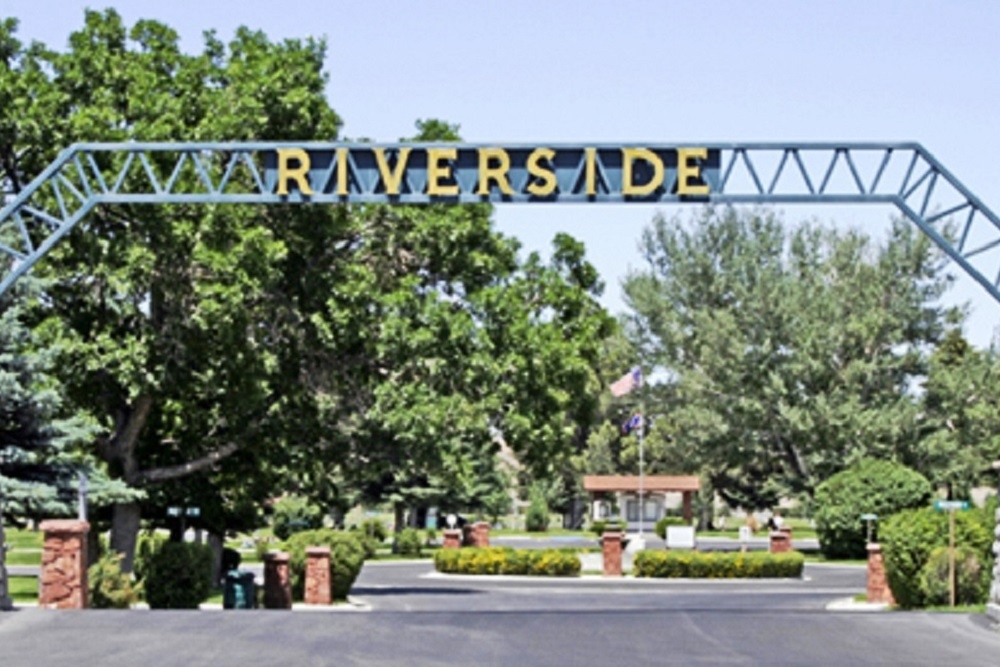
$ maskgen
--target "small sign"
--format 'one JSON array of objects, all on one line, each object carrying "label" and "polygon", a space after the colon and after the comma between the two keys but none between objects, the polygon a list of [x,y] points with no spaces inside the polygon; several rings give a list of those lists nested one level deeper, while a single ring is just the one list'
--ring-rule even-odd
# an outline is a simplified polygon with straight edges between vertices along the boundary
[{"label": "small sign", "polygon": [[969,501],[945,500],[936,500],[934,504],[934,508],[939,511],[967,510],[969,507]]},{"label": "small sign", "polygon": [[878,515],[871,513],[861,514],[860,519],[863,521],[872,521],[878,519]]},{"label": "small sign", "polygon": [[750,541],[752,534],[750,527],[745,525],[739,527],[739,541],[742,543],[746,543]]}]

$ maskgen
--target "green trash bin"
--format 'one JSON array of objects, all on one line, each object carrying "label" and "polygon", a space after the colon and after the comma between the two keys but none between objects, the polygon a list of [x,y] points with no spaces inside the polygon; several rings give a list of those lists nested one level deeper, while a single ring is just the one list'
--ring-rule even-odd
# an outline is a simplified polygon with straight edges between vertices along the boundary
[{"label": "green trash bin", "polygon": [[255,592],[254,573],[245,571],[232,570],[226,573],[223,595],[223,609],[253,609],[255,605]]}]

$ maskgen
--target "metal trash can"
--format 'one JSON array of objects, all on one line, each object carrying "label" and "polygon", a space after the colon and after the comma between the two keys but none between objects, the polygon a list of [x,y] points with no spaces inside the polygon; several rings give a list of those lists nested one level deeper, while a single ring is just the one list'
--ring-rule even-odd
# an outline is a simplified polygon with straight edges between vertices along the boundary
[{"label": "metal trash can", "polygon": [[256,600],[255,591],[254,572],[232,570],[226,573],[223,595],[223,609],[254,609]]}]

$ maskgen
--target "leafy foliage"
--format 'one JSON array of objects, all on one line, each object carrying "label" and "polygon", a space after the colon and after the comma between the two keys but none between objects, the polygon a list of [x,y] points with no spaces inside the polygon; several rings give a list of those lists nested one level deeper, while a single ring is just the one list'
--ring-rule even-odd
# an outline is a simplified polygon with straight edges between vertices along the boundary
[{"label": "leafy foliage", "polygon": [[[926,606],[929,602],[920,584],[921,574],[936,548],[948,545],[949,536],[948,517],[946,512],[937,512],[932,508],[905,510],[892,516],[882,525],[880,537],[883,553],[887,579],[895,600],[899,606],[906,609]],[[977,509],[964,512],[957,512],[955,516],[955,535],[956,545],[969,548],[978,556],[983,567],[987,572],[992,570],[993,514],[987,510]]]},{"label": "leafy foliage", "polygon": [[648,268],[631,273],[623,285],[630,310],[626,333],[642,353],[644,368],[661,369],[666,379],[647,396],[653,424],[649,437],[651,459],[685,466],[679,470],[705,472],[712,487],[732,506],[761,509],[775,506],[779,498],[811,494],[818,483],[864,457],[909,459],[919,407],[911,389],[928,371],[927,349],[941,340],[947,323],[960,320],[960,310],[942,308],[937,301],[950,283],[932,243],[906,223],[895,223],[881,245],[860,231],[841,231],[808,223],[790,229],[774,215],[757,211],[708,208],[688,223],[657,217],[643,235],[643,250]]},{"label": "leafy foliage", "polygon": [[[990,573],[983,565],[981,554],[966,546],[957,546],[955,550],[955,604],[960,605],[982,604],[986,601],[989,589]],[[931,551],[927,561],[920,573],[919,586],[925,603],[930,606],[941,606],[950,604],[950,549],[946,547],[938,547]]]},{"label": "leafy foliage", "polygon": [[89,597],[90,607],[97,609],[128,609],[142,600],[143,586],[141,582],[135,582],[131,574],[122,572],[120,562],[123,557],[119,554],[106,554],[88,569]]},{"label": "leafy foliage", "polygon": [[212,594],[212,551],[207,545],[188,542],[165,542],[150,556],[145,565],[142,582],[147,602],[152,609],[195,609]]},{"label": "leafy foliage", "polygon": [[530,532],[542,532],[547,531],[549,522],[549,509],[546,497],[543,492],[536,487],[532,489],[530,503],[525,517],[526,525],[526,530]]},{"label": "leafy foliage", "polygon": [[435,554],[435,568],[441,572],[459,574],[498,575],[578,576],[581,569],[580,559],[575,553],[554,549],[537,550],[533,549],[514,549],[507,547],[496,547],[480,548],[471,547],[458,549],[442,549]]},{"label": "leafy foliage", "polygon": [[931,485],[924,476],[899,464],[871,459],[863,459],[856,464],[821,483],[816,490],[814,504],[814,519],[822,553],[829,558],[866,558],[867,525],[860,518],[862,514],[876,514],[881,522],[900,510],[926,506],[932,492]]},{"label": "leafy foliage", "polygon": [[318,529],[322,524],[322,510],[305,497],[294,495],[289,495],[279,499],[275,502],[272,523],[274,535],[280,540],[287,540],[293,533]]},{"label": "leafy foliage", "polygon": [[643,550],[637,554],[634,563],[633,574],[637,577],[680,578],[801,578],[804,565],[804,556],[797,552],[774,554],[762,552],[749,552],[743,553],[731,552],[663,551]]},{"label": "leafy foliage", "polygon": [[399,554],[409,556],[420,556],[423,548],[423,541],[420,532],[414,528],[405,528],[397,535],[397,546]]},{"label": "leafy foliage", "polygon": [[285,542],[284,547],[290,556],[290,573],[293,598],[301,601],[304,596],[306,558],[306,548],[316,546],[325,546],[331,548],[330,561],[333,600],[346,600],[351,588],[363,565],[365,558],[365,550],[358,537],[351,532],[340,531],[329,529],[322,529],[295,533]]}]

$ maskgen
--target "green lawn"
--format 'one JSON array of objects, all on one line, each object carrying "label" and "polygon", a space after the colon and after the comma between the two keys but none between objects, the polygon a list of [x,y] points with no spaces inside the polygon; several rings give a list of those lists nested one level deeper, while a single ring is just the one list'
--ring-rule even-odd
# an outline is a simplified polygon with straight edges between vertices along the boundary
[{"label": "green lawn", "polygon": [[14,576],[9,578],[10,595],[14,602],[29,603],[37,603],[38,595],[38,579],[35,577]]},{"label": "green lawn", "polygon": [[7,552],[6,557],[6,565],[30,566],[33,565],[37,566],[41,564],[41,551],[20,551],[15,549]]},{"label": "green lawn", "polygon": [[43,534],[39,531],[34,531],[12,528],[5,528],[5,543],[12,549],[41,549],[43,545]]}]

